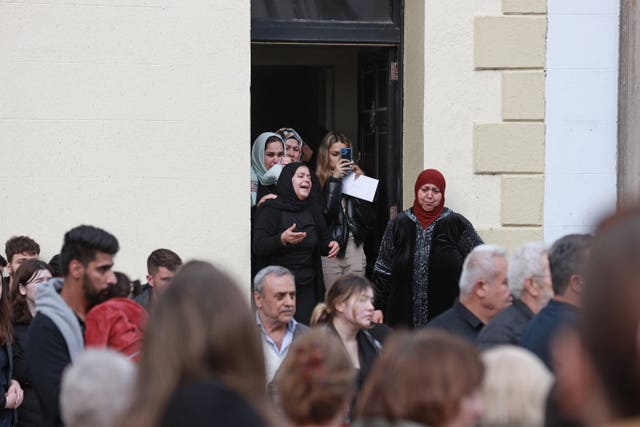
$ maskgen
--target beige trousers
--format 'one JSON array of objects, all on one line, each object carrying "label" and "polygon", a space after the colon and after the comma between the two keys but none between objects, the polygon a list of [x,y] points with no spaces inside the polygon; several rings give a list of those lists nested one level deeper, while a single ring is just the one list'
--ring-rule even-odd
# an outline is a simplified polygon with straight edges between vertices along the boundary
[{"label": "beige trousers", "polygon": [[365,275],[366,261],[363,245],[357,246],[351,234],[347,241],[347,246],[344,258],[338,258],[330,259],[326,257],[322,257],[322,265],[325,288],[328,290],[335,280],[344,275],[349,274]]}]

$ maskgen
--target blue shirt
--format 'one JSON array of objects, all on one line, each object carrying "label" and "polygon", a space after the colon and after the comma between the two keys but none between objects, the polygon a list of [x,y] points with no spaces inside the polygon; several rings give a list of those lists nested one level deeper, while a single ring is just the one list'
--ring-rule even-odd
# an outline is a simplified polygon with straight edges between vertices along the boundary
[{"label": "blue shirt", "polygon": [[556,333],[564,326],[570,325],[578,316],[579,311],[575,306],[562,302],[557,301],[552,299],[529,323],[522,336],[521,345],[535,354],[552,370],[550,348],[551,342]]},{"label": "blue shirt", "polygon": [[293,334],[295,330],[297,324],[296,320],[292,318],[290,322],[288,322],[287,327],[280,349],[279,350],[276,344],[267,333],[262,324],[257,310],[256,312],[256,321],[260,329],[262,334],[268,345],[273,351],[279,359],[283,359],[286,356],[288,348],[293,340]]}]

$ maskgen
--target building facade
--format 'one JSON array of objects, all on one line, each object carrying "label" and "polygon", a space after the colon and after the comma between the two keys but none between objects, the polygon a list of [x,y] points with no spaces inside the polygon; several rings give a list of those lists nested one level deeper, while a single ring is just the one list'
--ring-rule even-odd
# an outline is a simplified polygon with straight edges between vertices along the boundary
[{"label": "building facade", "polygon": [[[256,36],[255,9],[274,2],[225,1],[121,0],[106,3],[89,0],[82,2],[5,2],[0,4],[0,145],[0,201],[4,211],[0,237],[26,233],[41,243],[44,259],[59,251],[64,231],[84,222],[106,228],[119,238],[122,248],[115,266],[133,277],[143,277],[146,255],[157,247],[169,247],[186,259],[207,259],[221,266],[248,287],[250,271],[249,145],[259,132],[291,124],[260,122],[261,112],[294,104],[288,111],[297,111],[306,103],[290,94],[274,95],[265,90],[289,71],[314,100],[314,112],[324,128],[342,128],[359,143],[362,159],[384,183],[382,217],[386,218],[412,204],[415,175],[426,166],[440,169],[447,179],[446,204],[471,220],[485,240],[511,247],[530,240],[552,240],[566,232],[585,231],[616,203],[619,2],[615,0],[407,0],[390,2],[400,33],[386,33],[390,39],[369,41],[345,27],[342,40],[280,41],[279,36]],[[387,89],[369,109],[366,81],[377,69],[385,72],[375,87]],[[367,152],[367,116],[375,133],[375,149]],[[380,117],[392,117],[385,123],[376,121]],[[322,38],[322,27],[312,34]]]}]

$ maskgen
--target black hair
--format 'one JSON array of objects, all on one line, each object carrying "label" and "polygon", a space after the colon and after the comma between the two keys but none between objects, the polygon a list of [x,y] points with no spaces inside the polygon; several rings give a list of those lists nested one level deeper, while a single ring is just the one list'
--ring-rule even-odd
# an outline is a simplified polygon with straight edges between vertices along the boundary
[{"label": "black hair", "polygon": [[583,274],[584,269],[588,253],[593,236],[589,234],[569,234],[557,240],[552,246],[549,251],[549,261],[553,290],[556,295],[563,295],[568,287],[571,276],[575,274]]},{"label": "black hair", "polygon": [[88,225],[80,225],[67,232],[64,237],[64,242],[60,254],[60,261],[63,275],[66,276],[69,272],[69,265],[72,260],[77,260],[86,266],[96,257],[97,252],[102,252],[111,255],[115,255],[119,249],[119,245],[117,239],[111,234],[99,228]]}]

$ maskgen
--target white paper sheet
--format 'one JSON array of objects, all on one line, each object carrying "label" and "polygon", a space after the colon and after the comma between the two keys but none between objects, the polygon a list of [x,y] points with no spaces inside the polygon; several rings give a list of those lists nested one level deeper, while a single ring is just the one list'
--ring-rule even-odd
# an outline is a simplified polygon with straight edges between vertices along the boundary
[{"label": "white paper sheet", "polygon": [[342,179],[342,193],[371,202],[372,202],[375,195],[379,180],[362,175],[356,179],[355,173],[351,173]]}]

